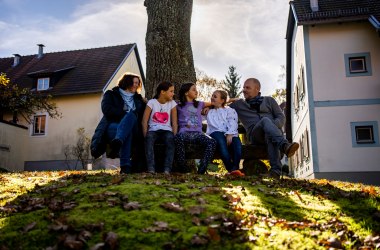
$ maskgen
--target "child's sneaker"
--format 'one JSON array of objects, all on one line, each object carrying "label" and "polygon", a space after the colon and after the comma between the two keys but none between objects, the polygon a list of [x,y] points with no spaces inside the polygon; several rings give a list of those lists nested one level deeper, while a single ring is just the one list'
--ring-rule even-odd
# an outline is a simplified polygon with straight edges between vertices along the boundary
[{"label": "child's sneaker", "polygon": [[233,171],[232,171],[228,174],[235,176],[244,176],[246,175],[239,170],[235,170]]}]

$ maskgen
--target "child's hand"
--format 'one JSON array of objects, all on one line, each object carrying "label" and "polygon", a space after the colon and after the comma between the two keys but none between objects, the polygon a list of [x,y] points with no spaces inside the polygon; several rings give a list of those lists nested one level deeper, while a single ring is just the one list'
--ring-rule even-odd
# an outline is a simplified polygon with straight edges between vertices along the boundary
[{"label": "child's hand", "polygon": [[227,144],[228,146],[232,143],[233,135],[229,134],[227,135],[226,136]]},{"label": "child's hand", "polygon": [[209,107],[206,107],[202,109],[201,114],[202,115],[206,116],[210,109]]}]

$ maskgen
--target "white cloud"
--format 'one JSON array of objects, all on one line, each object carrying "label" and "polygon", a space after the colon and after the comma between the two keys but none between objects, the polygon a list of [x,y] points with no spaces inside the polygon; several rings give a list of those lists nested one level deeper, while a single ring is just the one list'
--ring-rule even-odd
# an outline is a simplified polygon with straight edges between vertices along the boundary
[{"label": "white cloud", "polygon": [[[271,94],[278,87],[277,78],[280,73],[280,65],[285,64],[285,36],[288,7],[288,2],[281,0],[262,0],[258,1],[244,0],[220,0],[216,1],[200,0],[194,0],[191,35],[195,65],[207,74],[220,80],[227,74],[229,65],[237,66],[237,72],[242,76],[241,83],[248,77],[257,77],[263,84],[262,94]],[[36,44],[41,43],[46,45],[45,52],[90,48],[130,43],[137,43],[143,65],[145,65],[145,37],[147,22],[147,14],[142,0],[135,0],[131,1],[119,0],[106,1],[102,0],[92,0],[77,6],[74,12],[68,13],[65,20],[52,17],[44,18],[42,14],[27,22],[13,23],[0,22],[0,30],[2,34],[0,41],[0,56],[5,57],[17,53],[24,55],[38,53]]]}]

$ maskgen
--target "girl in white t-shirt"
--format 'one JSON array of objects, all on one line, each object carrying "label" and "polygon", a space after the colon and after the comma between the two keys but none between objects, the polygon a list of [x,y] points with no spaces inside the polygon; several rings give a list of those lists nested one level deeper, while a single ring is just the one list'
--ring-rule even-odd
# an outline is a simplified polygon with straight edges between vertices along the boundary
[{"label": "girl in white t-shirt", "polygon": [[155,165],[154,146],[156,141],[159,140],[166,146],[164,165],[164,173],[168,175],[171,171],[175,151],[174,136],[177,132],[178,125],[177,124],[177,114],[176,103],[173,99],[174,93],[174,87],[172,83],[168,82],[162,82],[157,86],[154,98],[148,101],[143,117],[142,122],[143,132],[145,139],[145,152],[147,161],[148,173],[156,173]]},{"label": "girl in white t-shirt", "polygon": [[[215,107],[209,110],[207,114],[207,129],[206,133],[216,140],[217,144],[216,148],[218,149],[221,155],[222,160],[226,168],[229,173],[238,175],[242,175],[239,170],[239,165],[241,158],[241,142],[238,133],[238,118],[237,114],[235,110],[229,107],[225,107],[227,100],[227,92],[220,90],[216,90],[212,95],[211,100],[211,104]],[[229,148],[232,154],[230,156]]]}]

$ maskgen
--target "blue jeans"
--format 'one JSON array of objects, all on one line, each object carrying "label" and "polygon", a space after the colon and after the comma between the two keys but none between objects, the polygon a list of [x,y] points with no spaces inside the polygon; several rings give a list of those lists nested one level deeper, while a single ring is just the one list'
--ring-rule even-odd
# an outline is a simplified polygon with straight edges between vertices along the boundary
[{"label": "blue jeans", "polygon": [[270,163],[271,167],[271,170],[280,171],[282,166],[281,162],[281,158],[280,149],[284,144],[288,142],[284,137],[282,131],[275,125],[273,121],[266,117],[263,117],[254,127],[251,133],[251,141],[255,144],[266,144]]},{"label": "blue jeans", "polygon": [[[233,137],[232,142],[229,146],[227,146],[227,142],[225,134],[222,132],[217,131],[210,134],[210,136],[215,140],[217,144],[216,147],[219,151],[222,160],[226,168],[229,172],[240,169],[239,168],[239,164],[241,159],[242,152],[241,154],[242,149],[241,142],[239,137]],[[232,158],[229,152],[229,147],[232,151]]]},{"label": "blue jeans", "polygon": [[175,150],[174,139],[174,135],[172,131],[163,130],[159,130],[157,131],[148,131],[146,136],[145,139],[145,150],[147,162],[148,171],[155,171],[155,161],[154,146],[156,141],[160,141],[163,142],[166,147],[164,165],[164,171],[171,171],[174,157]]},{"label": "blue jeans", "polygon": [[122,144],[119,155],[120,155],[120,166],[127,166],[127,168],[130,172],[131,166],[131,151],[133,135],[137,135],[137,125],[138,121],[136,116],[133,112],[129,112],[124,115],[122,120],[118,123],[110,123],[107,130],[107,134],[108,140],[118,139],[122,141]]}]

